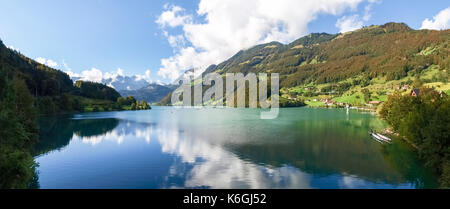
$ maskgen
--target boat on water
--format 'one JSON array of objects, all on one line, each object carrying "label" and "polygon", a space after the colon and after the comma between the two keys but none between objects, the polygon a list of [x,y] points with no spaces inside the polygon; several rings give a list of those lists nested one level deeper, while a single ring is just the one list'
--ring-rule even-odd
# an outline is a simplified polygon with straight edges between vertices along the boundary
[{"label": "boat on water", "polygon": [[372,132],[369,132],[372,137],[377,141],[381,143],[391,143],[391,139],[387,137],[380,134],[374,133],[376,132],[370,131]]},{"label": "boat on water", "polygon": [[371,133],[371,135],[377,142],[382,143],[383,143],[383,140],[380,140],[382,139],[373,133]]},{"label": "boat on water", "polygon": [[378,133],[377,135],[386,141],[390,142],[393,141],[389,138],[383,135]]}]

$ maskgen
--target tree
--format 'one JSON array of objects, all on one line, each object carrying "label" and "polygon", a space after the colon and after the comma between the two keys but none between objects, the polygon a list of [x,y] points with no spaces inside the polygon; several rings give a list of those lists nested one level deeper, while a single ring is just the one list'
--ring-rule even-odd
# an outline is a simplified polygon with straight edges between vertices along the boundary
[{"label": "tree", "polygon": [[33,132],[37,132],[36,122],[35,120],[37,116],[37,112],[34,107],[34,103],[35,101],[31,94],[30,94],[27,86],[23,80],[14,77],[13,82],[13,87],[16,95],[15,96],[15,111],[17,115],[16,115],[19,119],[24,125],[27,130]]},{"label": "tree", "polygon": [[369,103],[371,95],[370,91],[367,89],[362,89],[361,93],[362,92],[363,93],[365,102],[368,103]]},{"label": "tree", "polygon": [[135,98],[131,96],[127,96],[125,99],[126,101],[126,105],[132,105],[134,103],[135,104],[136,103],[136,99]]},{"label": "tree", "polygon": [[[0,73],[0,105],[0,188],[26,188],[28,183],[34,177],[36,164],[29,152],[36,136],[36,129],[33,123],[35,119],[32,107],[32,100],[27,89],[22,80],[15,79],[11,82],[3,70]],[[23,98],[18,97],[23,95]]]},{"label": "tree", "polygon": [[117,100],[117,103],[121,106],[126,105],[126,101],[123,97],[119,97]]},{"label": "tree", "polygon": [[146,101],[144,100],[142,100],[140,104],[140,107],[144,110],[150,109],[150,107]]},{"label": "tree", "polygon": [[423,83],[423,82],[420,78],[416,78],[413,82],[412,84],[414,88],[418,88],[422,87]]},{"label": "tree", "polygon": [[120,96],[120,94],[114,89],[103,84],[91,82],[83,81],[77,81],[75,84],[79,91],[80,96],[96,99],[108,100],[116,102]]}]

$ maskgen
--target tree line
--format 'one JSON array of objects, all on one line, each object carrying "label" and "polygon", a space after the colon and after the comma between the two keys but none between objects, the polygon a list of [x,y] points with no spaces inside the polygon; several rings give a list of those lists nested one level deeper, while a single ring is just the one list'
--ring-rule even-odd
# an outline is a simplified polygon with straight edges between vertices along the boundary
[{"label": "tree line", "polygon": [[442,187],[450,187],[450,97],[444,93],[436,91],[430,88],[422,87],[419,91],[419,95],[404,95],[397,93],[390,95],[388,100],[382,107],[379,113],[382,118],[387,121],[394,131],[417,147],[420,157],[425,160],[427,166],[433,168],[436,174],[438,174],[440,183]]}]

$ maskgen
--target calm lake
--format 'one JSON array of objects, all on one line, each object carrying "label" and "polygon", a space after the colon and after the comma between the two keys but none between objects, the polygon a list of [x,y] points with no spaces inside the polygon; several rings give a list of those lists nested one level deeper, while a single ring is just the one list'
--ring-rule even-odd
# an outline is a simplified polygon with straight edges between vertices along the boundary
[{"label": "calm lake", "polygon": [[297,108],[281,109],[278,119],[272,120],[260,120],[260,109],[179,109],[168,107],[156,107],[148,111],[134,111],[91,113],[40,118],[41,133],[40,142],[34,149],[35,160],[39,163],[38,174],[40,188],[433,188],[437,186],[435,177],[425,168],[409,147],[399,140],[390,145],[383,145],[369,137],[368,130],[383,128],[384,124],[373,115],[345,109],[327,109]]}]

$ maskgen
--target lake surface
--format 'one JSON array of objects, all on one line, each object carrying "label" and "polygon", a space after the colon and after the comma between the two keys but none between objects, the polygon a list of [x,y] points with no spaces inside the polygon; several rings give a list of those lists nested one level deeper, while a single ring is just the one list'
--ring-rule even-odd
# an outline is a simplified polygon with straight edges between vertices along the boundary
[{"label": "lake surface", "polygon": [[368,131],[372,129],[381,129],[385,125],[373,115],[340,109],[325,109],[299,108],[281,109],[278,119],[272,120],[260,120],[260,109],[179,109],[168,107],[156,107],[148,111],[134,111],[91,113],[40,118],[41,131],[40,142],[35,148],[35,159],[39,163],[38,174],[40,188],[433,188],[437,186],[435,178],[416,157],[412,150],[398,139],[391,145],[383,145],[370,138]]}]

